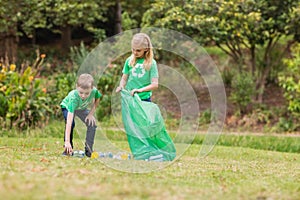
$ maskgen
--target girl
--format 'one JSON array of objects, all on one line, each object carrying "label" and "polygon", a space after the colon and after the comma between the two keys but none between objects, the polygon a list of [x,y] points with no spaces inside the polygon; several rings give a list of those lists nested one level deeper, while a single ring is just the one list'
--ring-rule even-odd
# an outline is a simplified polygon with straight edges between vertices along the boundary
[{"label": "girl", "polygon": [[156,61],[153,58],[153,52],[152,45],[150,39],[148,35],[144,33],[136,33],[133,37],[131,44],[132,48],[132,55],[126,59],[123,69],[122,73],[123,73],[120,83],[116,90],[116,93],[120,91],[124,88],[130,91],[132,96],[137,92],[141,100],[146,101],[151,101],[152,90],[158,88],[158,73]]},{"label": "girl", "polygon": [[[116,90],[116,92],[120,92],[123,88],[127,89],[121,94],[122,98],[122,117],[129,145],[134,158],[137,160],[170,161],[174,159],[176,155],[176,150],[172,140],[169,136],[165,128],[163,120],[159,109],[157,105],[151,102],[152,90],[158,88],[158,71],[156,62],[153,58],[153,54],[152,45],[149,36],[144,33],[139,33],[134,35],[131,43],[132,51],[132,55],[126,59],[123,69],[123,74],[119,85]],[[136,99],[137,95],[133,95],[137,93],[139,97],[142,101]],[[130,90],[130,94],[126,92]]]}]

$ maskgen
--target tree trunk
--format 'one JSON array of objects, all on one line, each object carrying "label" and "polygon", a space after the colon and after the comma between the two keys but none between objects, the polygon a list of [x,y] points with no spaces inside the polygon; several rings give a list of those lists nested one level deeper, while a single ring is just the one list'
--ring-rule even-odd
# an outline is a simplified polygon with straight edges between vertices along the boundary
[{"label": "tree trunk", "polygon": [[122,24],[121,26],[122,16],[121,14],[122,10],[120,0],[117,0],[116,3],[116,11],[115,26],[115,34],[117,34],[121,32],[122,32]]},{"label": "tree trunk", "polygon": [[271,58],[271,53],[274,49],[278,40],[275,41],[277,42],[273,42],[272,40],[270,40],[266,49],[265,55],[264,58],[265,68],[262,70],[261,75],[257,80],[256,85],[257,91],[258,89],[258,95],[257,93],[256,99],[258,103],[262,103],[263,101],[263,96],[265,91],[265,87],[266,81],[271,71],[274,66],[278,65],[278,64],[288,52],[292,45],[293,44],[295,43],[295,40],[288,41],[286,46],[284,50],[282,51],[280,55],[279,55],[275,58]]},{"label": "tree trunk", "polygon": [[64,52],[69,52],[70,48],[72,44],[71,33],[71,27],[70,25],[66,25],[62,27],[61,28],[61,47]]},{"label": "tree trunk", "polygon": [[270,39],[267,46],[265,51],[264,58],[263,63],[264,61],[264,67],[261,71],[261,75],[262,76],[258,77],[256,84],[256,88],[258,89],[258,93],[256,99],[258,103],[262,103],[263,101],[263,97],[266,81],[267,78],[270,73],[272,67],[271,58],[271,54],[273,43],[273,39]]},{"label": "tree trunk", "polygon": [[251,54],[251,73],[253,77],[254,77],[256,69],[256,60],[255,47],[255,43],[253,46],[252,44],[250,48]]},{"label": "tree trunk", "polygon": [[256,87],[258,91],[258,93],[256,99],[258,103],[263,103],[263,97],[265,90],[265,86],[267,78],[270,73],[271,69],[271,65],[269,64],[262,73],[261,77],[259,78],[258,79],[257,84],[256,82]]},{"label": "tree trunk", "polygon": [[33,37],[32,35],[32,39],[31,42],[34,47],[36,44],[36,29],[34,29],[32,33]]},{"label": "tree trunk", "polygon": [[6,33],[0,33],[0,58],[5,60],[6,64],[16,63],[17,59],[18,40],[18,38],[16,33],[17,32],[12,29],[10,29],[12,30]]}]

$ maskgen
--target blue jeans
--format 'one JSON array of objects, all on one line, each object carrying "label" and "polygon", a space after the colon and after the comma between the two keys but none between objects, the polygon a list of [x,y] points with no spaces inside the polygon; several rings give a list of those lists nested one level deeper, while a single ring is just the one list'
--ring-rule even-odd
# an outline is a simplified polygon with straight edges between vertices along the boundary
[{"label": "blue jeans", "polygon": [[[82,122],[86,124],[87,129],[85,141],[85,151],[86,155],[90,157],[90,156],[93,151],[93,149],[95,134],[97,126],[96,125],[94,126],[88,125],[85,121],[86,118],[89,113],[89,110],[85,109],[86,110],[75,110],[74,115],[74,116],[78,116]],[[75,121],[73,118],[70,135],[70,142],[73,149],[73,132],[75,125]],[[65,125],[67,121],[68,110],[66,108],[62,108],[62,112],[65,120]],[[64,136],[64,142],[65,140],[65,134]]]}]

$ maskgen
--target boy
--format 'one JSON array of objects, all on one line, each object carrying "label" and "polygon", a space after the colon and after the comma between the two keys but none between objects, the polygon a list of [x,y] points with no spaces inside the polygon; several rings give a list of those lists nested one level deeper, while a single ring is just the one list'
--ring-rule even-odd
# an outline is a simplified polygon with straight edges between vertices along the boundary
[{"label": "boy", "polygon": [[[93,150],[94,139],[96,130],[96,120],[94,116],[94,113],[102,95],[93,85],[94,81],[93,77],[89,74],[82,74],[78,77],[76,85],[76,89],[71,91],[63,100],[60,105],[61,106],[63,115],[65,119],[64,147],[65,149],[62,155],[72,155],[73,149],[73,130],[75,126],[75,122],[74,119],[75,115],[77,116],[86,124],[87,128],[85,146],[85,156],[91,157]],[[86,109],[91,104],[91,110]]]}]

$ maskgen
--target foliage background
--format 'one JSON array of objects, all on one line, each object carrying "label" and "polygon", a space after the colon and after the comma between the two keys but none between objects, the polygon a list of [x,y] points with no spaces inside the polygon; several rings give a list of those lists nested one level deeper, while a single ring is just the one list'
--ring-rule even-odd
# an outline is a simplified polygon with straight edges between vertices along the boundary
[{"label": "foliage background", "polygon": [[[204,1],[178,1],[158,0],[141,2],[132,0],[120,1],[70,1],[66,2],[59,0],[44,1],[26,0],[21,2],[15,0],[8,2],[0,0],[1,15],[0,26],[1,89],[0,96],[1,106],[1,127],[10,128],[15,125],[21,129],[46,125],[48,121],[61,117],[60,113],[59,102],[74,86],[77,71],[85,57],[99,42],[124,30],[142,27],[153,26],[174,29],[188,35],[200,43],[209,53],[218,66],[224,81],[228,98],[228,113],[226,121],[226,129],[238,129],[273,132],[290,132],[299,130],[299,107],[298,95],[299,77],[290,75],[297,74],[299,67],[297,46],[299,42],[300,2],[292,0],[284,1],[251,0],[243,1],[239,0],[223,1],[214,0]],[[111,110],[110,106],[111,98],[111,93],[120,79],[124,58],[114,60],[96,85],[104,95],[97,111],[97,119],[106,121],[108,125],[113,125],[110,118]],[[157,50],[154,55],[158,62],[162,60],[167,64],[179,70],[190,80],[193,87],[199,94],[199,99],[206,99],[207,93],[203,92],[203,82],[194,77],[190,64],[173,55]],[[176,121],[180,115],[177,108],[168,97],[167,92],[160,88],[154,97],[157,102],[163,104],[166,109],[166,121],[170,128],[176,129],[179,125]],[[203,128],[210,123],[210,109],[209,100],[200,102],[201,110],[199,121]],[[275,88],[277,96],[270,95]],[[9,70],[10,66],[15,66],[15,70]]]}]

